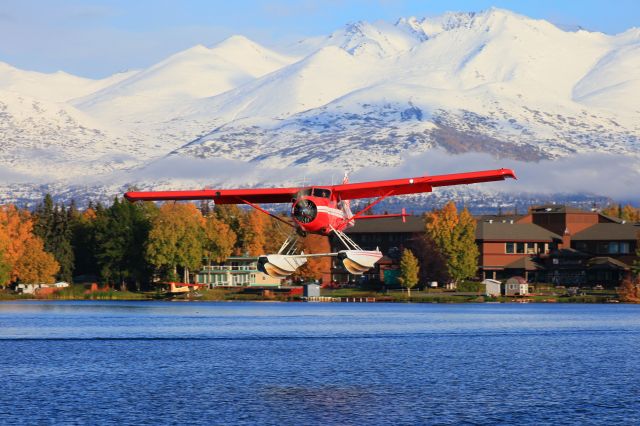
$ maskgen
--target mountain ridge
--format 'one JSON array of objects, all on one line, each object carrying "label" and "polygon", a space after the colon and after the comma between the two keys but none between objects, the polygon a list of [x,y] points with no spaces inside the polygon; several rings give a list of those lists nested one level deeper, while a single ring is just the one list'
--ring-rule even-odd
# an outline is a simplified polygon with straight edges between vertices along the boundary
[{"label": "mountain ridge", "polygon": [[[628,172],[636,176],[640,170],[640,106],[634,101],[640,94],[640,28],[632,28],[615,36],[582,30],[568,32],[546,21],[495,8],[482,12],[457,12],[429,18],[407,17],[392,22],[353,22],[327,35],[308,38],[276,52],[242,36],[230,37],[210,47],[198,45],[176,53],[144,69],[96,80],[60,73],[47,74],[24,71],[0,62],[0,109],[0,133],[5,141],[0,150],[0,165],[20,174],[21,182],[50,180],[58,186],[83,184],[87,170],[92,170],[91,184],[115,192],[129,184],[153,187],[158,178],[146,178],[144,172],[165,159],[179,158],[183,162],[212,159],[241,162],[236,173],[240,176],[262,166],[284,169],[306,168],[326,173],[337,168],[355,171],[366,167],[387,168],[401,165],[412,155],[441,150],[453,156],[477,152],[503,159],[552,165],[560,159],[592,154],[628,156],[634,160]],[[211,178],[198,178],[201,185],[225,185],[230,173],[211,170]],[[168,169],[166,179],[179,187],[186,171]],[[275,184],[267,179],[256,184]]]}]

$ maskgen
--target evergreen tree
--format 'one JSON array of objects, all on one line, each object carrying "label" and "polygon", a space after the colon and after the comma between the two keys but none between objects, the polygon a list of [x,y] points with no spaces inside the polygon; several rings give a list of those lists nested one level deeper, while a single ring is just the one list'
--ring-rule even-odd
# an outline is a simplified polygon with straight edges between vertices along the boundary
[{"label": "evergreen tree", "polygon": [[74,252],[74,273],[78,276],[85,276],[83,277],[93,276],[98,277],[98,270],[96,260],[95,220],[96,218],[96,213],[93,207],[88,207],[83,213],[71,216],[70,225],[72,236],[71,242]]},{"label": "evergreen tree", "polygon": [[136,289],[140,288],[140,283],[148,276],[149,271],[143,257],[144,247],[150,228],[150,218],[154,213],[153,203],[132,203],[116,198],[111,206],[107,209],[96,208],[96,217],[93,223],[95,244],[95,258],[99,276],[102,282],[113,283],[118,282],[122,288],[126,288],[128,284],[135,285]]},{"label": "evergreen tree", "polygon": [[419,275],[421,282],[425,283],[433,281],[441,283],[445,283],[450,281],[450,277],[448,273],[447,263],[445,258],[429,235],[425,234],[417,238],[409,240],[405,243],[406,247],[410,249],[415,255],[420,266]]},{"label": "evergreen tree", "polygon": [[[72,246],[72,239],[73,235],[69,220],[71,212],[66,210],[63,205],[54,205],[53,200],[50,194],[46,194],[42,203],[36,209],[34,213],[35,222],[34,225],[34,233],[41,238],[44,243],[44,250],[52,254],[56,260],[60,267],[56,277],[60,280],[71,282],[72,280],[74,263],[74,254]],[[75,209],[75,205],[69,209]]]},{"label": "evergreen tree", "polygon": [[419,266],[418,261],[411,251],[407,249],[404,249],[401,257],[400,264],[400,275],[398,279],[401,285],[407,289],[408,293],[408,297],[411,297],[411,290],[418,282],[418,276]]}]

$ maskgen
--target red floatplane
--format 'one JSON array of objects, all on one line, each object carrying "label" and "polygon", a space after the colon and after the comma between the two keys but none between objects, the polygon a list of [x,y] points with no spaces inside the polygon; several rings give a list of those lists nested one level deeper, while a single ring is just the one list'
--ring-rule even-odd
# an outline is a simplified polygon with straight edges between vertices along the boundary
[{"label": "red floatplane", "polygon": [[[344,230],[351,226],[358,220],[385,217],[405,217],[405,213],[386,215],[369,215],[365,213],[387,197],[410,194],[431,192],[436,187],[459,185],[504,180],[508,178],[516,178],[514,173],[510,168],[462,173],[367,182],[351,183],[346,179],[340,185],[306,187],[235,189],[210,189],[183,191],[165,191],[127,192],[124,197],[130,201],[189,200],[212,200],[217,204],[246,204],[291,226],[295,229],[281,247],[277,254],[261,255],[258,260],[258,268],[272,277],[284,278],[292,274],[311,257],[331,256],[339,258],[347,270],[353,274],[361,274],[373,267],[383,254],[378,250],[363,250],[345,234]],[[335,234],[345,248],[335,253],[306,254],[298,251],[298,238],[309,233],[325,235]],[[258,204],[291,202],[291,223],[263,209]],[[350,206],[350,199],[376,198],[357,213],[352,213]]]}]

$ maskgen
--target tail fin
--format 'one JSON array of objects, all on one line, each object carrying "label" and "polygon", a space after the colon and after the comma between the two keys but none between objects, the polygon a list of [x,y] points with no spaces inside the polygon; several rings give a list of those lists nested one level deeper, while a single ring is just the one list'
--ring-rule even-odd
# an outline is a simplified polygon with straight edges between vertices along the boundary
[{"label": "tail fin", "polygon": [[[340,207],[344,214],[347,221],[347,228],[353,227],[355,224],[355,220],[352,220],[353,214],[351,210],[350,204],[350,200],[342,200],[340,206]],[[349,183],[348,172],[345,172],[342,183],[345,184]]]}]

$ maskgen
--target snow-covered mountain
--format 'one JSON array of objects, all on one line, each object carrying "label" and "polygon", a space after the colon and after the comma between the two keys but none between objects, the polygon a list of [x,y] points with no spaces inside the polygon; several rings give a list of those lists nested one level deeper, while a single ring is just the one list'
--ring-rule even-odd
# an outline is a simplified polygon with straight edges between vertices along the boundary
[{"label": "snow-covered mountain", "polygon": [[[306,39],[274,51],[238,35],[211,47],[198,46],[179,52],[148,68],[95,81],[63,73],[45,74],[22,71],[0,63],[0,134],[5,142],[0,149],[0,164],[27,182],[55,181],[57,186],[85,184],[117,191],[124,185],[178,187],[186,183],[200,185],[231,184],[231,173],[251,184],[275,184],[294,175],[351,170],[384,170],[409,164],[416,155],[445,151],[465,170],[465,155],[484,152],[491,163],[509,166],[508,161],[535,162],[542,168],[552,168],[562,160],[602,154],[632,159],[624,173],[637,176],[640,171],[640,31],[637,27],[615,36],[585,31],[565,31],[544,20],[534,20],[499,8],[477,13],[450,13],[432,18],[404,18],[394,22],[355,22],[324,36]],[[206,175],[199,172],[205,160],[213,162]],[[583,190],[609,195],[591,185]],[[520,184],[528,190],[536,186],[525,181]],[[236,169],[220,166],[221,158]],[[558,187],[557,192],[577,191]]]}]

